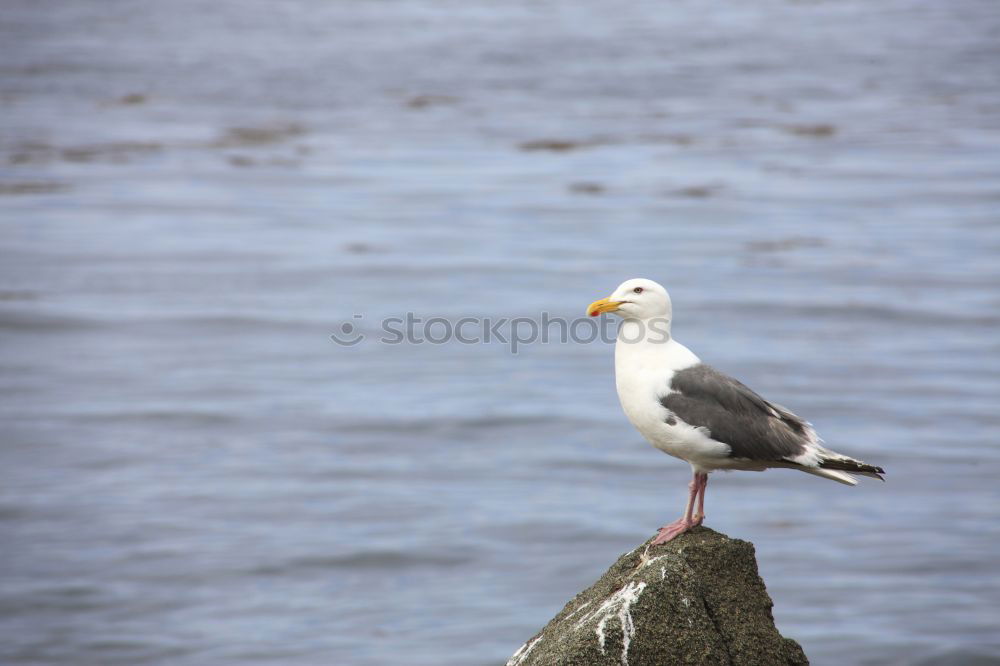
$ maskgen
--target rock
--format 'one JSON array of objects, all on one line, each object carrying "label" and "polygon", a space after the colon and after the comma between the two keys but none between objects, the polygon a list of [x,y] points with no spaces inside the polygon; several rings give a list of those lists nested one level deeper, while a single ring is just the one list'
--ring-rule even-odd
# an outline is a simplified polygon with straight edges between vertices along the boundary
[{"label": "rock", "polygon": [[775,626],[771,611],[773,604],[758,573],[753,544],[699,527],[661,546],[651,546],[649,541],[621,557],[594,585],[577,595],[538,634],[524,644],[509,660],[506,666],[596,666],[600,665],[645,666],[680,664],[719,664],[788,665],[809,664],[800,646],[793,640],[782,637]]}]

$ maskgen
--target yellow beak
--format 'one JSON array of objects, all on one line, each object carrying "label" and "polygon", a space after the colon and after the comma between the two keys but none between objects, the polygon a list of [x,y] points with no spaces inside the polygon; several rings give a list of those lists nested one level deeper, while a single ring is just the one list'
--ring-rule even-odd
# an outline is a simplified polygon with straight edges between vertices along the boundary
[{"label": "yellow beak", "polygon": [[615,312],[624,301],[612,301],[606,298],[605,299],[601,299],[590,304],[587,309],[587,312],[589,316],[595,317],[602,313]]}]

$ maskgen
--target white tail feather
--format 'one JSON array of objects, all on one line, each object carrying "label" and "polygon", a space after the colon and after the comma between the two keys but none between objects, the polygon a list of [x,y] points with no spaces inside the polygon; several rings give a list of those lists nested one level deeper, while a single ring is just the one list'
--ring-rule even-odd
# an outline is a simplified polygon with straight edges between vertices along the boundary
[{"label": "white tail feather", "polygon": [[826,478],[851,486],[855,486],[858,482],[846,472],[842,471],[808,467],[803,466],[801,467],[796,467],[796,469],[818,476]]}]

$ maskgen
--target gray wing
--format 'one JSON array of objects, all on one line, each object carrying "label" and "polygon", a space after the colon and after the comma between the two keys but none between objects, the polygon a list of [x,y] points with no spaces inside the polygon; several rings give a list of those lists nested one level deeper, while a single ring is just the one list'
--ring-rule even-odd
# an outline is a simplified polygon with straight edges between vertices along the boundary
[{"label": "gray wing", "polygon": [[813,435],[808,424],[792,413],[767,401],[737,380],[705,364],[698,364],[675,373],[671,380],[669,393],[660,399],[661,404],[679,419],[690,425],[707,429],[712,438],[731,446],[730,457],[751,459],[758,461],[783,461],[803,453]]}]

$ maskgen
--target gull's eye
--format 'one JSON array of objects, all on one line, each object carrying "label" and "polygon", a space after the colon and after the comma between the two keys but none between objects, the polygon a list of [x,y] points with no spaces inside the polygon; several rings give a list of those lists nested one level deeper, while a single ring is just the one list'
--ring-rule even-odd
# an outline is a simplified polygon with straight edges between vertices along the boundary
[{"label": "gull's eye", "polygon": [[641,287],[637,287],[633,289],[633,292],[637,294],[641,294],[643,292],[643,288]]}]

